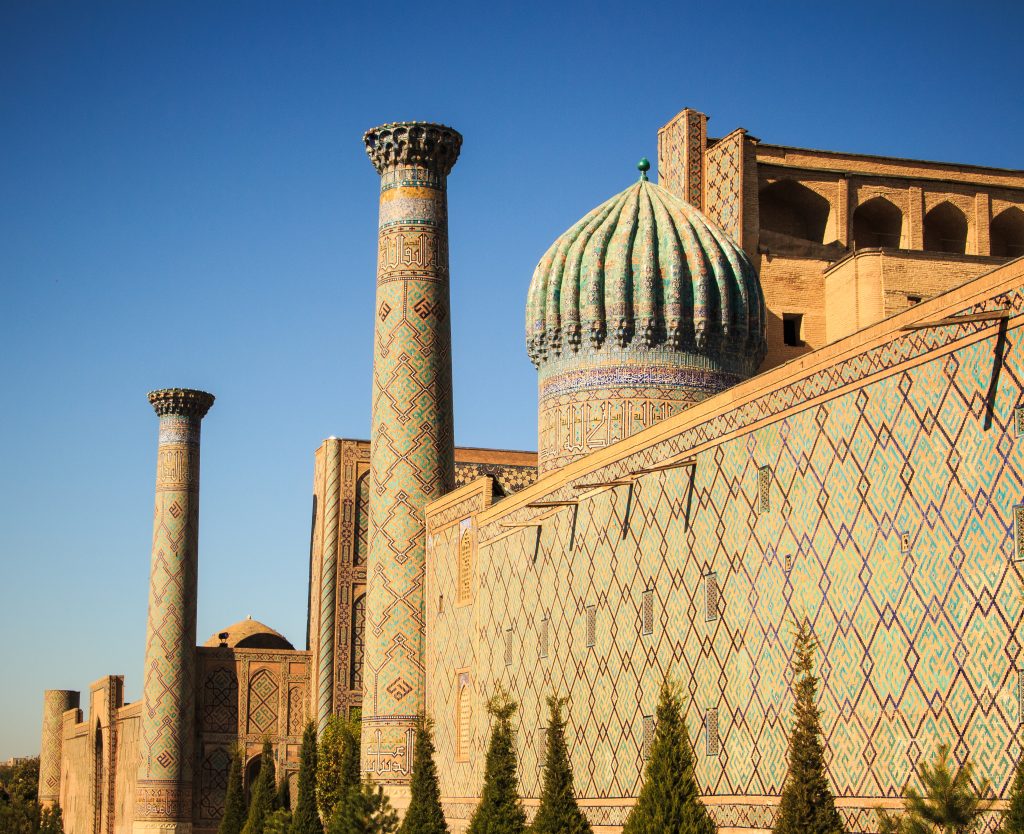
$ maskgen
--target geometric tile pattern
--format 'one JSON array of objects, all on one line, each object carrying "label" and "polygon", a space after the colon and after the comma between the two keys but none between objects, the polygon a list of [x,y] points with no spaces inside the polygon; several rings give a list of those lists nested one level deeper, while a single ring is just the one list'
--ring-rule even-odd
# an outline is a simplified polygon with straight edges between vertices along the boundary
[{"label": "geometric tile pattern", "polygon": [[195,702],[196,597],[200,424],[214,398],[205,392],[172,389],[150,393],[149,399],[160,418],[154,522],[140,733],[141,760],[138,773],[135,820],[162,823],[190,823]]},{"label": "geometric tile pattern", "polygon": [[367,563],[366,630],[363,670],[362,767],[383,784],[407,784],[411,768],[411,736],[422,705],[423,586],[425,531],[423,509],[455,486],[452,410],[446,177],[457,159],[462,137],[448,127],[400,123],[370,130],[365,137],[368,153],[381,178],[374,351],[371,430],[369,551]]},{"label": "geometric tile pattern", "polygon": [[278,698],[279,688],[271,673],[265,669],[260,669],[250,678],[249,689],[248,722],[247,732],[251,734],[269,734],[277,730],[278,710]]},{"label": "geometric tile pattern", "polygon": [[237,733],[238,709],[238,687],[236,675],[233,669],[221,666],[207,674],[203,687],[203,705],[204,713],[202,725],[204,731],[214,733]]},{"label": "geometric tile pattern", "polygon": [[742,244],[742,209],[741,205],[742,179],[741,165],[744,136],[743,132],[738,132],[720,140],[706,150],[705,159],[707,174],[705,199],[706,213],[713,221],[736,241]]},{"label": "geometric tile pattern", "polygon": [[[949,742],[958,763],[970,756],[1001,796],[1007,788],[1019,747],[1022,602],[1013,510],[1024,499],[1024,447],[1014,442],[1013,407],[1024,393],[1019,320],[1013,319],[994,397],[989,401],[996,327],[987,322],[907,332],[807,371],[671,435],[661,437],[585,476],[587,481],[611,480],[675,456],[694,456],[697,467],[658,471],[636,479],[626,524],[627,487],[610,487],[581,494],[568,483],[535,500],[579,500],[578,508],[532,509],[519,505],[480,528],[471,606],[430,615],[427,628],[427,709],[435,718],[441,792],[452,822],[479,790],[488,726],[475,709],[469,762],[454,762],[452,670],[470,668],[476,705],[501,685],[514,697],[523,796],[538,797],[540,765],[533,737],[546,720],[545,696],[554,693],[568,698],[566,732],[580,801],[595,825],[613,825],[639,787],[644,751],[644,717],[653,714],[660,682],[669,673],[683,686],[700,787],[721,827],[770,827],[783,778],[792,703],[792,621],[807,615],[819,642],[820,705],[829,772],[847,823],[855,830],[874,829],[873,801],[896,798],[940,742]],[[433,532],[427,582],[432,594],[455,592],[455,524]],[[962,311],[1008,306],[1019,316],[1022,293],[1013,289]],[[652,636],[643,636],[642,588],[654,589],[658,602]],[[510,627],[518,637],[512,665],[507,667],[501,636]],[[579,621],[596,605],[595,646]],[[512,527],[544,515],[537,561],[535,527]],[[762,512],[763,468],[768,468],[769,512]],[[542,629],[549,629],[547,658],[538,651]]]},{"label": "geometric tile pattern", "polygon": [[45,690],[44,701],[38,794],[40,805],[48,806],[59,801],[63,728],[63,713],[70,709],[77,708],[79,703],[79,693],[75,691],[61,690]]},{"label": "geometric tile pattern", "polygon": [[231,754],[222,748],[217,747],[207,753],[202,762],[200,776],[203,788],[201,794],[199,811],[202,819],[210,821],[217,821],[222,817],[231,761]]}]

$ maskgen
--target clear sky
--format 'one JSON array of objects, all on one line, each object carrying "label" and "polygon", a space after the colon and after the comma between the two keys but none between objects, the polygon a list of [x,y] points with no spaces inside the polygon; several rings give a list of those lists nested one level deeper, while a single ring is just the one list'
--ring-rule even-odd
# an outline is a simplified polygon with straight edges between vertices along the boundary
[{"label": "clear sky", "polygon": [[532,269],[551,241],[587,211],[632,182],[638,157],[656,158],[656,130],[686,105],[708,112],[712,136],[741,126],[770,143],[1024,168],[1021,45],[1024,16],[1019,3],[603,3],[103,2],[10,1],[0,4],[0,590],[0,757],[38,753],[43,688],[82,689],[104,674],[124,674],[127,699],[140,697],[158,422],[144,395],[163,386],[199,387],[218,396],[203,429],[198,639],[251,613],[304,647],[313,452],[325,436],[368,436],[378,177],[363,152],[362,132],[384,121],[441,120],[464,133],[463,153],[449,181],[456,435],[462,445],[535,449],[536,376],[523,347],[523,306]]}]

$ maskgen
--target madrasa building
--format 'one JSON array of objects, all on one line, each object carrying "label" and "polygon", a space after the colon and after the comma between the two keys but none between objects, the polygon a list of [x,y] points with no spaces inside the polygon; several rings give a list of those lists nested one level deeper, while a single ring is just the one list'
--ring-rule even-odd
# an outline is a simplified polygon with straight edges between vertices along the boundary
[{"label": "madrasa building", "polygon": [[685,109],[658,133],[658,185],[646,174],[574,223],[543,253],[526,294],[526,349],[538,372],[538,453],[454,447],[446,185],[463,140],[451,127],[414,122],[383,125],[363,137],[380,182],[371,441],[328,438],[315,452],[307,641],[302,651],[255,619],[228,626],[197,647],[196,594],[200,424],[214,397],[189,389],[162,389],[149,397],[159,417],[155,520],[142,699],[125,704],[122,676],[101,677],[87,692],[49,690],[44,695],[40,796],[63,807],[68,834],[214,832],[220,819],[232,749],[244,749],[247,783],[255,776],[262,740],[271,739],[280,777],[294,780],[303,725],[339,714],[362,719],[362,766],[403,807],[408,798],[414,721],[425,710],[436,722],[437,764],[445,812],[453,832],[463,830],[479,796],[489,727],[484,702],[501,686],[515,698],[520,787],[528,813],[538,804],[547,694],[568,697],[567,736],[580,803],[598,832],[617,832],[639,790],[660,683],[668,675],[682,685],[703,799],[721,829],[768,829],[783,785],[793,692],[789,665],[794,621],[807,616],[819,643],[820,702],[829,773],[849,830],[874,831],[876,807],[896,807],[917,766],[947,742],[959,763],[971,758],[1001,798],[1008,791],[1024,712],[1021,569],[1024,550],[1024,361],[1018,341],[1024,309],[1024,172],[769,145],[741,129],[711,139],[705,114]]}]

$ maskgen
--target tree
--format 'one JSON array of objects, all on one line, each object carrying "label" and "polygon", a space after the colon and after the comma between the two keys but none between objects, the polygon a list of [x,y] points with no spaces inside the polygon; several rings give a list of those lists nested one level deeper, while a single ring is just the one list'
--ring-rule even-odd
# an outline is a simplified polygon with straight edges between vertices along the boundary
[{"label": "tree", "polygon": [[274,802],[276,790],[275,769],[271,744],[269,739],[264,741],[261,753],[260,768],[251,796],[248,815],[242,834],[264,834],[267,819],[274,810]]},{"label": "tree", "polygon": [[316,805],[316,789],[318,762],[317,742],[315,724],[309,721],[305,729],[301,748],[296,801],[289,834],[323,834],[323,826]]},{"label": "tree", "polygon": [[484,781],[480,802],[473,813],[466,834],[523,834],[526,829],[526,818],[518,792],[516,769],[517,765],[511,719],[518,706],[500,689],[488,702],[487,708],[493,722],[485,763]]},{"label": "tree", "polygon": [[242,781],[242,758],[241,751],[236,748],[233,752],[225,797],[224,813],[218,828],[218,834],[240,834],[246,823],[246,809],[245,798]]},{"label": "tree", "polygon": [[1024,754],[1016,765],[1008,799],[1008,806],[1002,817],[1000,828],[1001,834],[1024,834]]},{"label": "tree", "polygon": [[62,811],[58,803],[52,806],[42,809],[38,834],[64,834]]},{"label": "tree", "polygon": [[573,791],[573,776],[565,740],[565,722],[562,712],[566,699],[550,696],[546,699],[549,707],[549,719],[546,734],[546,748],[540,804],[531,828],[532,834],[592,834],[590,823],[579,807]]},{"label": "tree", "polygon": [[342,799],[347,797],[352,788],[358,789],[360,784],[360,730],[358,722],[349,721],[339,716],[332,716],[321,733],[316,776],[317,803],[321,818],[326,824],[332,819],[335,808]]},{"label": "tree", "polygon": [[345,797],[338,802],[327,827],[327,834],[394,834],[398,826],[398,816],[392,807],[383,787],[377,785],[368,778],[361,783],[350,787]]},{"label": "tree", "polygon": [[291,793],[289,780],[286,775],[278,783],[274,801],[274,809],[288,811],[290,816],[291,806]]},{"label": "tree", "polygon": [[292,820],[292,815],[287,809],[281,808],[277,808],[267,816],[264,827],[264,834],[288,834]]},{"label": "tree", "polygon": [[984,778],[975,791],[974,784],[973,765],[968,761],[953,774],[951,767],[948,745],[941,745],[937,751],[934,766],[924,762],[919,766],[918,773],[922,789],[906,788],[903,815],[891,815],[880,809],[880,831],[884,834],[969,834],[977,825],[992,803],[980,797],[989,791],[990,783]]},{"label": "tree", "polygon": [[661,687],[656,716],[655,732],[639,796],[624,825],[623,834],[715,834],[716,828],[700,799],[694,771],[694,757],[677,687],[665,680]]},{"label": "tree", "polygon": [[410,803],[398,834],[448,834],[448,828],[440,802],[440,793],[434,756],[435,749],[432,734],[432,722],[424,714],[418,721],[414,742],[413,770],[410,787]]},{"label": "tree", "polygon": [[820,716],[816,700],[818,680],[813,671],[813,657],[817,644],[808,622],[804,620],[797,627],[792,665],[795,682],[793,722],[788,751],[788,770],[781,794],[779,807],[772,834],[842,834],[844,830],[843,822],[836,808],[825,767]]}]

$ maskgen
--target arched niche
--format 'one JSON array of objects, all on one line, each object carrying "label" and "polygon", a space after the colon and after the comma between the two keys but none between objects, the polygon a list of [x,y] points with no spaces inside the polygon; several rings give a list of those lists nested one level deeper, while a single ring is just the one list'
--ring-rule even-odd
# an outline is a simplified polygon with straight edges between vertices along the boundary
[{"label": "arched niche", "polygon": [[822,244],[835,238],[831,216],[831,207],[829,201],[806,186],[793,180],[785,179],[771,184],[762,189],[759,195],[760,226],[763,230],[801,240]]},{"label": "arched niche", "polygon": [[1010,258],[1014,258],[1024,256],[1024,211],[1016,207],[1011,207],[1004,210],[993,219],[990,226],[990,251],[992,256]]},{"label": "arched niche", "polygon": [[852,219],[854,245],[856,249],[871,248],[901,248],[903,228],[903,212],[887,198],[879,196],[868,200],[855,209]]},{"label": "arched niche", "polygon": [[968,230],[967,218],[961,210],[948,201],[943,201],[931,209],[924,217],[924,249],[928,251],[956,254],[966,254]]}]

